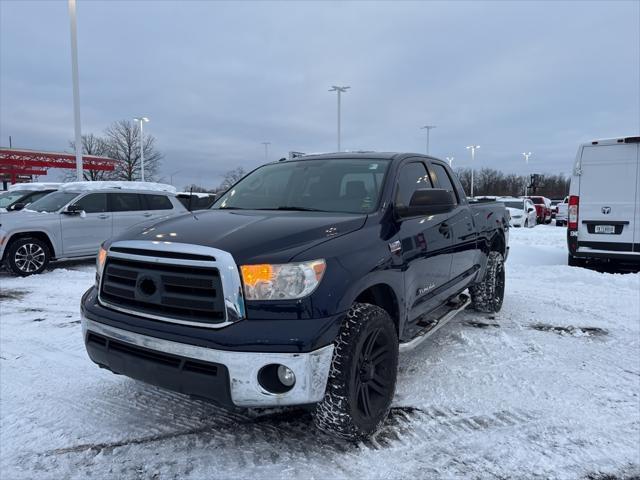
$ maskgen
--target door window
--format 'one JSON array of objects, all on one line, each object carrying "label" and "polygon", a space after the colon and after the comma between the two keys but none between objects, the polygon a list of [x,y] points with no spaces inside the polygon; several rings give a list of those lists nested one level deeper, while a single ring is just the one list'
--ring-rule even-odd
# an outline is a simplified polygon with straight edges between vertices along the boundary
[{"label": "door window", "polygon": [[86,195],[74,203],[81,209],[85,211],[85,213],[98,213],[107,211],[107,201],[105,193],[95,193]]},{"label": "door window", "polygon": [[163,195],[142,195],[146,203],[147,210],[169,210],[173,209],[173,205],[167,196]]},{"label": "door window", "polygon": [[109,195],[110,210],[115,212],[136,211],[144,210],[141,200],[141,195],[133,193],[114,193]]},{"label": "door window", "polygon": [[457,197],[455,189],[451,180],[444,166],[436,163],[431,163],[431,178],[434,184],[437,184],[441,188],[451,193],[453,199],[457,204]]},{"label": "door window", "polygon": [[404,165],[401,169],[398,178],[395,202],[397,207],[408,207],[412,196],[415,191],[419,189],[433,188],[431,181],[428,176],[427,171],[423,163],[419,162],[415,162]]}]

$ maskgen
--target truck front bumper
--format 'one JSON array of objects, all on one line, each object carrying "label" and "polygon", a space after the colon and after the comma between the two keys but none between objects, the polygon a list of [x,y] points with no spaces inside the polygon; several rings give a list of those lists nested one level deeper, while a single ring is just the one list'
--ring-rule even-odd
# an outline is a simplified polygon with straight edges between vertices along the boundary
[{"label": "truck front bumper", "polygon": [[[321,401],[324,395],[334,348],[333,344],[305,353],[288,353],[220,350],[158,338],[117,328],[88,318],[82,314],[82,331],[88,354],[95,363],[116,373],[172,390],[212,400],[223,405],[243,407],[259,407],[312,404]],[[283,393],[275,393],[264,388],[258,377],[265,367],[283,365],[289,368],[295,374],[295,383],[291,389]]]}]

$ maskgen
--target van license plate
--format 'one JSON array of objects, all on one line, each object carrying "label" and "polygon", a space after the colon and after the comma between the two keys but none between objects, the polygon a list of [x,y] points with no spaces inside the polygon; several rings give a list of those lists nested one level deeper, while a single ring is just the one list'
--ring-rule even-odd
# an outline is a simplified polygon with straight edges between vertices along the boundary
[{"label": "van license plate", "polygon": [[613,225],[596,225],[595,228],[595,233],[598,234],[614,234],[615,232],[615,226]]}]

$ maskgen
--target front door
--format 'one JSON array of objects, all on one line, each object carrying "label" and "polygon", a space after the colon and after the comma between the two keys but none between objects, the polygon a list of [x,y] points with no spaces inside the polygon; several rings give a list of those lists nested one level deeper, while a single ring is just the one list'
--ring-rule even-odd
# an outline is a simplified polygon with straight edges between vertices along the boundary
[{"label": "front door", "polygon": [[82,211],[77,214],[61,214],[61,225],[63,256],[86,256],[96,254],[101,243],[112,236],[112,214],[107,211],[107,201],[105,193],[90,193],[73,202]]},{"label": "front door", "polygon": [[[399,221],[398,231],[389,248],[400,247],[403,264],[406,298],[409,315],[409,331],[421,320],[424,315],[438,306],[442,300],[441,296],[442,288],[450,280],[452,235],[445,222],[449,214],[409,217]],[[433,188],[425,164],[420,161],[411,161],[401,166],[397,179],[394,200],[396,207],[408,206],[412,195],[418,189]]]}]

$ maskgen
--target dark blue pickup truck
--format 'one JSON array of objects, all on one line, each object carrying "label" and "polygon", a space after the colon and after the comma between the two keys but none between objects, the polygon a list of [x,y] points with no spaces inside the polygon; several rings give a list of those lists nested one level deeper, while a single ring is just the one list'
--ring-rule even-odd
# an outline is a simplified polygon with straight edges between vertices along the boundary
[{"label": "dark blue pickup truck", "polygon": [[502,203],[470,204],[460,184],[446,163],[425,155],[397,153],[340,153],[305,156],[260,166],[228,190],[211,208],[131,230],[102,244],[98,258],[96,284],[83,296],[81,308],[85,346],[93,362],[116,373],[232,407],[261,407],[308,404],[319,429],[353,440],[373,434],[386,418],[395,390],[399,352],[415,347],[468,305],[482,312],[498,312],[504,295],[504,261],[508,252],[508,215]]}]

